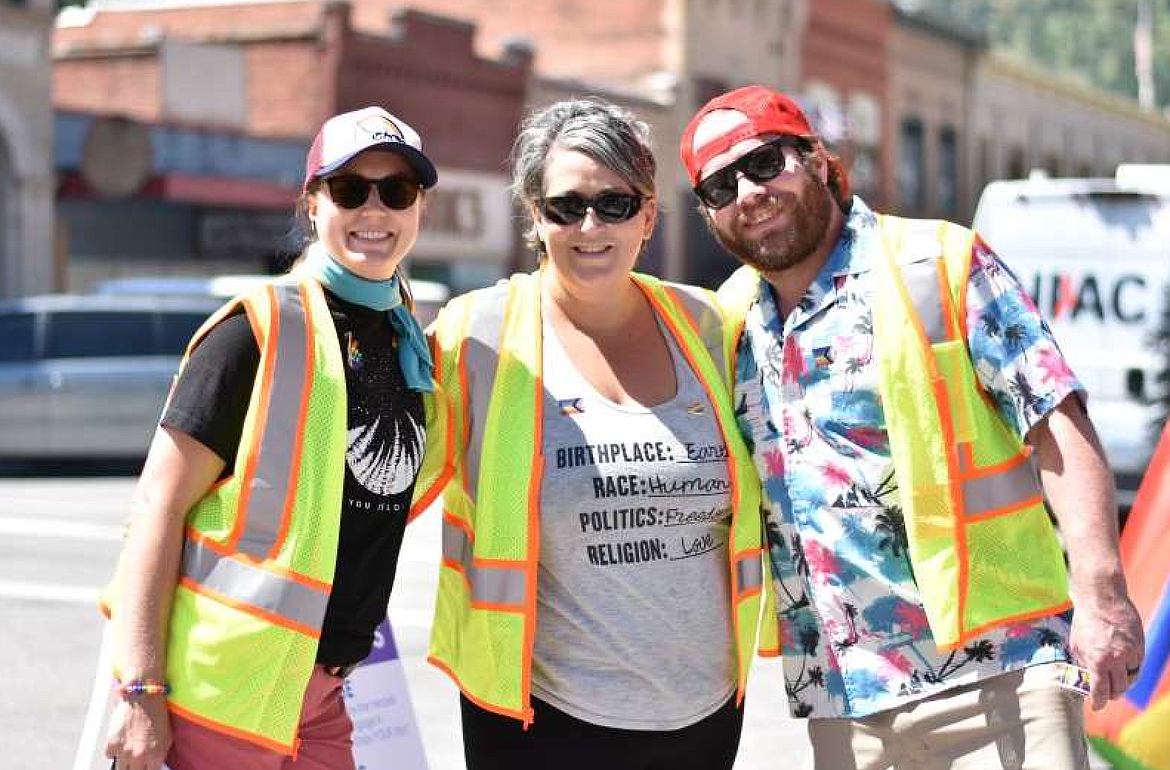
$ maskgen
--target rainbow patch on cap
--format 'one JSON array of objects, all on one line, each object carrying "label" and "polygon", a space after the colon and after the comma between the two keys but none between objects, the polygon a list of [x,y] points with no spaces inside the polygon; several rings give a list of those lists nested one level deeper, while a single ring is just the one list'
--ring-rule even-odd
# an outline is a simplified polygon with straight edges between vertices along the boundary
[{"label": "rainbow patch on cap", "polygon": [[394,141],[401,142],[405,141],[400,128],[390,119],[382,115],[372,115],[358,121],[355,125],[355,141],[362,142]]}]

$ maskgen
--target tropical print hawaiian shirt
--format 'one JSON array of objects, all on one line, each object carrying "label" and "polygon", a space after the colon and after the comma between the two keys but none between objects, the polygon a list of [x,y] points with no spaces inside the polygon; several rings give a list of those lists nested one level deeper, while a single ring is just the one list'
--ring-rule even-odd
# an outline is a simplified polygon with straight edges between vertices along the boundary
[{"label": "tropical print hawaiian shirt", "polygon": [[[861,717],[982,678],[1034,664],[1066,659],[1070,616],[1055,616],[1000,628],[953,651],[940,651],[935,645],[914,581],[879,394],[871,312],[867,298],[869,269],[882,247],[874,214],[856,197],[837,247],[794,311],[782,319],[766,282],[750,311],[738,356],[735,399],[739,421],[766,489],[765,523],[779,605],[785,685],[792,712],[797,717]],[[1022,436],[1068,395],[1082,390],[1029,296],[996,255],[980,239],[976,239],[966,300],[968,344],[977,375],[1004,419]]]}]

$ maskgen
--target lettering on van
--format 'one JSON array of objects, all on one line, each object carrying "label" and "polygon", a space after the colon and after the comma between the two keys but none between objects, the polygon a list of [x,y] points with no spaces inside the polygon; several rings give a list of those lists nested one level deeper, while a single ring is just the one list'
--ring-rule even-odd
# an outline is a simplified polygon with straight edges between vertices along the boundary
[{"label": "lettering on van", "polygon": [[1129,325],[1138,325],[1147,322],[1149,294],[1146,277],[1135,274],[1124,274],[1103,279],[1089,272],[1076,278],[1068,273],[1037,273],[1033,277],[1030,293],[1033,300],[1050,321],[1075,320],[1084,313],[1102,322],[1114,320]]}]

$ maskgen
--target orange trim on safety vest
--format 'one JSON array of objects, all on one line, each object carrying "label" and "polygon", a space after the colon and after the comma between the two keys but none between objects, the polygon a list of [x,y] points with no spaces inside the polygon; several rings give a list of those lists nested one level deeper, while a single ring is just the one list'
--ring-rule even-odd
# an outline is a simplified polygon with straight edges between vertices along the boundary
[{"label": "orange trim on safety vest", "polygon": [[[470,338],[465,334],[466,326],[461,331],[461,339],[458,356],[458,372],[460,383],[461,414],[464,418],[461,426],[462,430],[461,444],[465,449],[469,445],[471,429],[467,416],[470,412],[470,395],[468,387],[468,378],[466,358],[466,347]],[[467,476],[463,474],[461,478],[464,491],[469,499],[474,499],[471,492]]]},{"label": "orange trim on safety vest", "polygon": [[472,561],[473,566],[488,568],[526,568],[532,563],[527,559],[522,560],[518,559],[500,559],[480,557],[473,556]]},{"label": "orange trim on safety vest", "polygon": [[[453,570],[461,577],[467,588],[469,607],[476,609],[526,613],[527,609],[525,605],[478,602],[471,598],[474,592],[473,587],[462,562],[455,561],[444,556],[440,561],[441,565]],[[489,569],[500,567],[526,569],[526,583],[534,582],[527,579],[535,573],[529,571],[529,562],[525,560],[484,558],[472,555],[472,565]],[[443,522],[459,527],[465,534],[470,545],[474,545],[475,537],[474,532],[468,523],[448,511],[443,512]]]},{"label": "orange trim on safety vest", "polygon": [[[910,313],[909,318],[917,337],[934,394],[934,401],[942,434],[942,441],[951,482],[948,486],[952,509],[952,524],[954,535],[958,573],[956,580],[957,609],[956,632],[961,639],[964,634],[963,627],[968,590],[968,552],[966,532],[962,520],[962,513],[965,509],[962,488],[959,482],[960,471],[954,427],[951,422],[951,404],[945,381],[939,374],[937,362],[931,353],[932,346],[920,319],[916,313]],[[914,307],[900,270],[894,268],[895,284],[904,307]],[[949,289],[944,296],[949,296]]]},{"label": "orange trim on safety vest", "polygon": [[296,738],[291,746],[265,737],[261,735],[239,729],[194,713],[175,704],[172,699],[168,699],[167,704],[168,710],[185,720],[210,730],[237,738],[273,751],[283,755],[295,758],[299,747],[300,739]]},{"label": "orange trim on safety vest", "polygon": [[[967,292],[965,288],[959,295],[957,299],[956,311],[962,340],[967,340],[969,336],[969,331],[967,313]],[[963,250],[961,274],[964,278],[964,287],[969,279],[973,256],[974,246],[977,239],[982,244],[982,239],[974,235],[968,248]],[[983,384],[975,378],[979,391],[984,392]],[[947,248],[944,244],[943,249]]]},{"label": "orange trim on safety vest", "polygon": [[964,644],[985,634],[993,629],[1009,625],[1052,616],[1065,612],[1073,608],[1073,603],[1070,599],[1051,607],[1004,617],[961,632],[954,644],[936,644],[940,650],[951,650],[958,649]]},{"label": "orange trim on safety vest", "polygon": [[526,605],[520,604],[508,604],[477,601],[471,598],[474,592],[473,587],[462,564],[444,557],[441,560],[441,565],[450,569],[459,575],[466,587],[468,595],[468,605],[471,609],[516,613],[526,615],[528,611]]},{"label": "orange trim on safety vest", "polygon": [[[634,281],[655,309],[657,314],[668,327],[678,343],[677,347],[683,354],[702,387],[714,414],[724,445],[728,447],[726,465],[731,487],[730,511],[738,511],[741,492],[735,460],[730,449],[731,445],[724,422],[717,407],[717,400],[695,359],[690,345],[686,343],[676,321],[659,300],[648,288]],[[729,582],[731,598],[730,604],[733,636],[737,650],[737,704],[742,700],[746,687],[746,675],[741,662],[744,652],[738,649],[740,644],[740,622],[738,610],[741,600],[752,594],[739,592],[737,566],[740,556],[735,550],[736,516],[732,515],[729,522],[727,551],[728,555]],[[687,318],[685,309],[679,307],[683,314]],[[687,319],[694,328],[694,321]]]},{"label": "orange trim on safety vest", "polygon": [[[543,377],[543,329],[540,300],[541,294],[538,288],[535,292],[537,339],[540,343],[536,345],[536,375],[533,379],[534,392],[533,463],[529,484],[527,561],[526,590],[526,610],[524,618],[524,652],[522,660],[522,670],[521,693],[524,706],[523,725],[525,730],[533,722],[534,714],[531,704],[531,675],[536,619],[537,582],[540,538],[540,522],[539,507],[542,488],[544,464],[543,446],[544,400]],[[507,317],[503,328],[507,329]]]},{"label": "orange trim on safety vest", "polygon": [[274,624],[288,629],[314,639],[320,639],[320,630],[287,619],[279,615],[227,596],[204,586],[187,577],[179,577],[178,583],[189,590],[207,597],[224,605]]},{"label": "orange trim on safety vest", "polygon": [[935,261],[936,267],[936,275],[939,285],[939,293],[944,321],[948,340],[953,341],[959,339],[955,321],[955,311],[951,293],[945,260],[940,259]]},{"label": "orange trim on safety vest", "polygon": [[[681,300],[679,290],[674,287],[666,285],[662,285],[661,287],[665,295],[668,297],[675,308],[687,323],[695,335],[701,337],[701,334],[698,322],[686,307],[686,303]],[[643,288],[643,293],[649,296],[649,292]]]},{"label": "orange trim on safety vest", "polygon": [[442,397],[444,378],[437,342],[432,336],[430,340],[432,360],[437,364],[432,368],[435,381],[434,401],[435,409],[447,412],[444,422],[444,467],[426,492],[408,509],[407,524],[411,523],[428,508],[441,493],[454,473],[454,450],[455,446],[453,412],[449,399]]},{"label": "orange trim on safety vest", "polygon": [[229,483],[234,478],[234,474],[232,474],[216,481],[208,489],[208,493],[214,492],[220,489]]},{"label": "orange trim on safety vest", "polygon": [[1042,504],[1044,498],[1040,493],[1031,497],[1003,506],[976,514],[966,515],[965,520],[968,524],[972,524],[1006,515],[1013,514],[1023,509],[1033,506]]},{"label": "orange trim on safety vest", "polygon": [[433,656],[428,656],[426,661],[448,676],[460,690],[463,696],[483,710],[523,721],[527,719],[526,725],[531,723],[530,715],[522,711],[492,705],[472,695],[464,685],[454,671],[437,658]]},{"label": "orange trim on safety vest", "polygon": [[470,523],[459,517],[447,510],[443,510],[442,521],[457,526],[464,531],[468,538],[469,542],[474,543],[475,535]]},{"label": "orange trim on safety vest", "polygon": [[940,412],[940,423],[949,471],[952,481],[948,489],[952,502],[953,522],[955,534],[956,557],[958,564],[957,632],[962,637],[969,585],[969,553],[966,529],[962,520],[962,513],[965,509],[965,500],[961,482],[957,483],[959,473],[954,426],[947,417],[951,414],[949,394],[944,381],[940,379],[933,359],[927,359]]},{"label": "orange trim on safety vest", "polygon": [[[254,438],[247,448],[245,467],[236,508],[236,516],[232,531],[225,541],[233,551],[237,550],[238,542],[246,528],[252,482],[255,474],[259,451],[267,424],[274,374],[276,350],[276,345],[266,345],[261,347],[262,355],[258,373],[261,378],[259,408],[255,416],[255,424],[252,434]],[[270,284],[263,288],[268,297],[269,323],[268,330],[270,336],[278,337],[280,328],[278,305],[275,293],[275,287]]]},{"label": "orange trim on safety vest", "polygon": [[204,533],[189,526],[186,530],[186,535],[189,539],[194,540],[225,557],[250,564],[312,589],[326,593],[331,593],[332,583],[318,580],[296,572],[271,560],[260,560],[246,553],[230,550],[227,546]]},{"label": "orange trim on safety vest", "polygon": [[269,553],[269,558],[276,559],[285,543],[292,520],[293,513],[296,506],[297,494],[300,482],[300,470],[303,459],[302,453],[305,436],[307,432],[307,416],[309,409],[315,363],[315,328],[307,286],[302,282],[298,286],[305,326],[305,356],[301,402],[298,410],[291,466],[289,473],[290,482],[281,514],[281,521]]},{"label": "orange trim on safety vest", "polygon": [[975,479],[1000,474],[1026,463],[1032,454],[1032,448],[1023,444],[1020,453],[1006,460],[987,466],[977,466],[974,460],[972,443],[964,443],[960,448],[961,473],[963,479]]},{"label": "orange trim on safety vest", "polygon": [[[485,602],[473,600],[469,598],[469,607],[473,609],[492,611],[510,612],[527,616],[528,612],[527,608],[522,605],[513,605],[490,602]],[[462,572],[460,574],[466,579]]]},{"label": "orange trim on safety vest", "polygon": [[248,297],[244,297],[241,304],[243,304],[245,309],[245,315],[247,319],[258,347],[262,347],[264,340],[264,335],[263,331],[256,320],[255,305],[254,301]]}]

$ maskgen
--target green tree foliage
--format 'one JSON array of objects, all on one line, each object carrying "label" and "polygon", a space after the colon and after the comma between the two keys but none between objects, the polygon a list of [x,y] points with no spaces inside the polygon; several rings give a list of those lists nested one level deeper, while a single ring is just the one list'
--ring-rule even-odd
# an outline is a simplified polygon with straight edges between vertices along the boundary
[{"label": "green tree foliage", "polygon": [[[915,0],[919,6],[985,31],[993,49],[1008,53],[1058,74],[1077,78],[1096,87],[1136,98],[1138,89],[1134,67],[1133,34],[1138,14],[1138,0]],[[1153,75],[1158,105],[1163,107],[1170,103],[1170,0],[1151,0],[1153,5]]]}]

